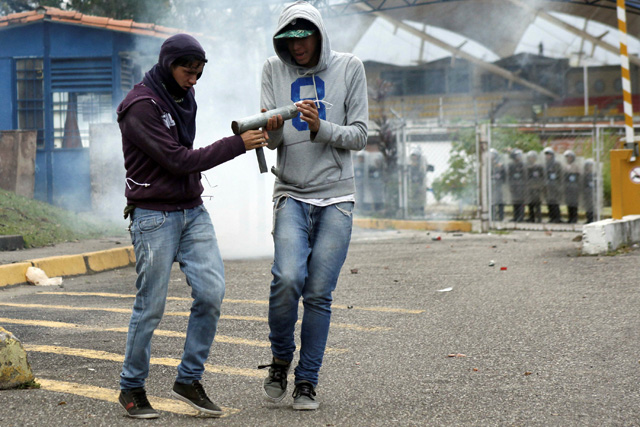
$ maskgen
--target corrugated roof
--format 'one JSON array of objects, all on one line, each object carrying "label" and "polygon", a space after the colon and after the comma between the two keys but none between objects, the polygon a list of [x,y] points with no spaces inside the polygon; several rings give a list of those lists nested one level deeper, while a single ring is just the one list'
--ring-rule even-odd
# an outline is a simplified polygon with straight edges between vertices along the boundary
[{"label": "corrugated roof", "polygon": [[0,17],[0,30],[14,26],[30,24],[37,21],[46,20],[55,22],[101,28],[114,31],[125,32],[141,35],[163,38],[182,32],[181,30],[148,23],[139,23],[132,20],[120,20],[103,17],[88,15],[73,11],[67,11],[52,7],[42,6],[32,11],[16,13]]}]

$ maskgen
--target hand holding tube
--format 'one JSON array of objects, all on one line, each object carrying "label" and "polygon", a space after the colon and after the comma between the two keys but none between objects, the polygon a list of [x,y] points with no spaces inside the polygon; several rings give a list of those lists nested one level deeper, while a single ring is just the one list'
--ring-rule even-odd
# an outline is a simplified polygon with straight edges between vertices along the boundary
[{"label": "hand holding tube", "polygon": [[257,130],[248,130],[241,134],[245,147],[247,151],[254,149],[260,149],[267,145],[266,138],[263,131]]},{"label": "hand holding tube", "polygon": [[[298,115],[298,107],[294,104],[291,105],[267,111],[263,109],[262,113],[247,117],[236,121],[232,121],[231,127],[234,134],[243,134],[249,130],[256,130],[263,126],[267,130],[271,130],[281,126],[284,120],[288,120]],[[261,174],[268,171],[262,146],[255,148]],[[266,140],[266,135],[263,136]]]}]

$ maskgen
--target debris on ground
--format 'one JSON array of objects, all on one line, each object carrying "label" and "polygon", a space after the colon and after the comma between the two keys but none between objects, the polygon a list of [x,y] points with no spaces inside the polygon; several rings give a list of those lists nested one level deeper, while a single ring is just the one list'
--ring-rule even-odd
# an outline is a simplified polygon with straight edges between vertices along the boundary
[{"label": "debris on ground", "polygon": [[26,278],[29,283],[38,286],[52,286],[61,285],[62,281],[62,277],[49,278],[43,270],[39,268],[35,267],[29,267],[26,272]]}]

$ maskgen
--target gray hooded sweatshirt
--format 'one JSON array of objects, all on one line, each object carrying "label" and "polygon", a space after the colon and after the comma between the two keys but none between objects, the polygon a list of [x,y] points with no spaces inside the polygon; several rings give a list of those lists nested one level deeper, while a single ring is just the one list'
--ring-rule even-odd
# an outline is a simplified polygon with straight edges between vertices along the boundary
[{"label": "gray hooded sweatshirt", "polygon": [[285,8],[281,14],[274,36],[295,19],[303,18],[313,23],[319,30],[321,37],[320,46],[321,52],[318,64],[311,69],[297,65],[288,51],[286,39],[273,39],[276,56],[270,57],[263,65],[261,99],[261,108],[272,109],[282,107],[301,100],[310,99],[319,101],[320,128],[313,138],[306,123],[298,117],[287,121],[281,129],[269,133],[269,149],[277,149],[277,167],[274,171],[277,177],[274,188],[274,200],[284,194],[303,199],[318,199],[345,196],[355,193],[354,173],[351,155],[352,150],[361,150],[366,146],[368,119],[367,87],[364,66],[358,58],[351,54],[332,51],[320,13],[308,3],[300,1]]}]

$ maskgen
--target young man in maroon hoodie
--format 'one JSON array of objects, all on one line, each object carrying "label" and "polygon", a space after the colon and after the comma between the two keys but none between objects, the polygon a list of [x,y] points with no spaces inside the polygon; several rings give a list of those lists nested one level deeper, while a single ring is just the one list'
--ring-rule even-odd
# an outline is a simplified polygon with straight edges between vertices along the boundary
[{"label": "young man in maroon hoodie", "polygon": [[196,39],[186,34],[178,34],[167,39],[161,47],[158,63],[147,72],[143,80],[130,91],[117,110],[122,137],[126,176],[127,207],[124,215],[131,218],[130,231],[136,257],[137,291],[129,326],[124,363],[120,377],[120,402],[131,418],[158,418],[158,413],[149,405],[144,386],[149,371],[151,338],[163,315],[172,265],[177,261],[184,273],[193,299],[182,359],[178,367],[172,395],[194,407],[203,414],[216,417],[222,414],[221,409],[208,398],[201,383],[204,367],[215,335],[225,288],[224,269],[211,219],[203,205],[201,173],[252,149],[266,146],[266,132],[255,130],[224,138],[200,149],[194,149],[196,106],[193,87],[202,73],[207,60],[203,49]]}]

